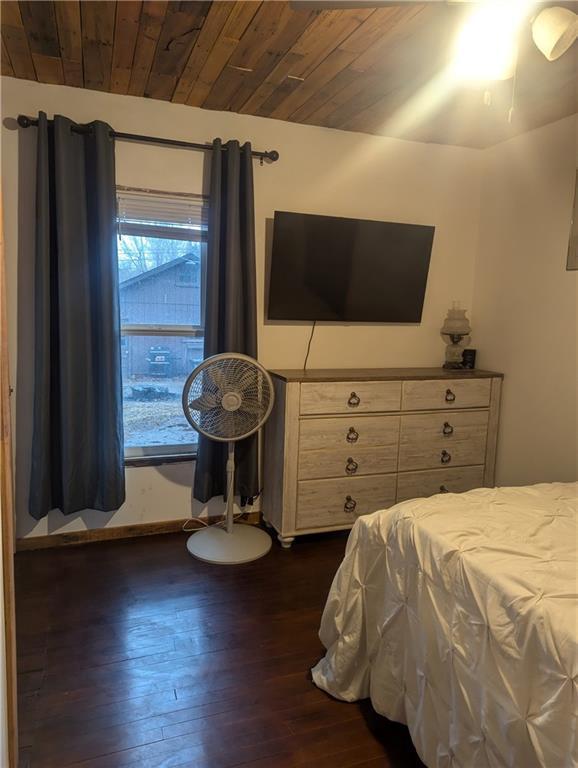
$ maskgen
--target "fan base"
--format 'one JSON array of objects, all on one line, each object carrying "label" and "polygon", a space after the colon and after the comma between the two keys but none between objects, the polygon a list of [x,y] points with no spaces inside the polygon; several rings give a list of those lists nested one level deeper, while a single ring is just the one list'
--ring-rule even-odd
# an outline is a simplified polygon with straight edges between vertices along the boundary
[{"label": "fan base", "polygon": [[187,542],[187,548],[190,554],[204,562],[230,565],[250,562],[258,559],[267,554],[271,547],[272,543],[270,536],[262,530],[251,525],[235,524],[231,534],[227,533],[226,529],[216,526],[207,527],[191,535]]}]

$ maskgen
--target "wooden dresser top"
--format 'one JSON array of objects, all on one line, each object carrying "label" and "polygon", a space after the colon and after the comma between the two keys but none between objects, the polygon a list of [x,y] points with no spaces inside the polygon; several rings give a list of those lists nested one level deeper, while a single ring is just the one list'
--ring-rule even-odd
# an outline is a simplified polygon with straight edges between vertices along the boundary
[{"label": "wooden dresser top", "polygon": [[471,379],[503,377],[502,373],[476,369],[470,370],[448,370],[441,368],[398,368],[364,369],[312,369],[308,370],[298,369],[270,370],[272,375],[286,382],[325,382],[348,381],[387,381],[410,380],[440,380]]}]

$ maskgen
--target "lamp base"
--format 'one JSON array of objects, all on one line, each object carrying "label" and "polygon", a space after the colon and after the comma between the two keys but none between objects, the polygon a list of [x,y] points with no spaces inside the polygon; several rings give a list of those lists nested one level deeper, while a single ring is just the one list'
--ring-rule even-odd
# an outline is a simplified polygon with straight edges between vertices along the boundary
[{"label": "lamp base", "polygon": [[231,565],[245,563],[261,558],[269,552],[272,544],[271,537],[261,529],[251,525],[235,524],[231,533],[219,526],[208,527],[192,534],[187,541],[187,548],[191,555],[204,562]]},{"label": "lamp base", "polygon": [[446,361],[442,366],[444,369],[455,370],[465,369],[463,362],[448,362]]}]

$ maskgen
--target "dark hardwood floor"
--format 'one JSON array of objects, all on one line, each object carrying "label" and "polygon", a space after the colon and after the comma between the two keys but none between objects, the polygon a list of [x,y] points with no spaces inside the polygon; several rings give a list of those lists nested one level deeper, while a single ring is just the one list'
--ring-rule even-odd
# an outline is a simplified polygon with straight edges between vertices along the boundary
[{"label": "dark hardwood floor", "polygon": [[168,535],[17,554],[17,588],[21,761],[25,768],[121,768],[228,768],[242,765],[248,768],[414,768],[421,766],[405,728],[375,715],[368,703],[346,704],[331,699],[312,684],[308,670],[323,653],[317,634],[320,616],[332,578],[343,554],[346,538],[342,535],[297,540],[292,551],[283,551],[275,544],[267,558],[241,567],[216,567],[197,562],[186,553],[184,535]]}]

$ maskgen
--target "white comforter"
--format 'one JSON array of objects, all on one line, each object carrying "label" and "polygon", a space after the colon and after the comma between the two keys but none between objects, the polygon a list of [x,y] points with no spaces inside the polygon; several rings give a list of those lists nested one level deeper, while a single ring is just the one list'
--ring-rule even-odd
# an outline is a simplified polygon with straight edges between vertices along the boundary
[{"label": "white comforter", "polygon": [[427,499],[413,500],[359,519],[351,532],[343,562],[334,579],[322,619],[320,637],[328,652],[313,670],[314,683],[336,697],[349,701],[370,697],[376,711],[396,721],[407,723],[420,758],[431,768],[567,768],[578,765],[576,738],[578,697],[577,518],[578,484],[550,484],[519,488],[481,489],[458,495],[440,495]]}]

